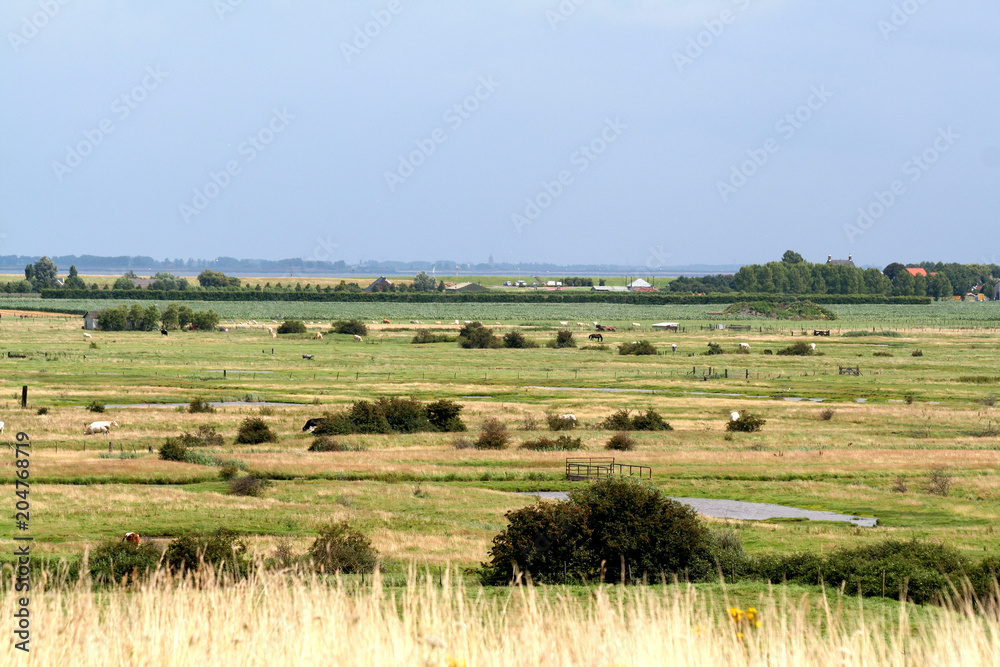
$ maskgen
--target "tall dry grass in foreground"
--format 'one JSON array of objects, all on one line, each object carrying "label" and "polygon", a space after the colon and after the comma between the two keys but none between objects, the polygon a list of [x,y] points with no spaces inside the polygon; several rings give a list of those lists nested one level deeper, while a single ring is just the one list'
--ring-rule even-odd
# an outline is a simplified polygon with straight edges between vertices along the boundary
[{"label": "tall dry grass in foreground", "polygon": [[[238,584],[221,586],[211,580],[153,581],[131,590],[92,592],[87,586],[33,593],[31,601],[32,635],[30,659],[5,638],[0,653],[0,664],[77,665],[431,665],[435,666],[688,665],[1000,665],[1000,621],[936,608],[918,625],[910,626],[903,608],[898,622],[890,624],[870,613],[839,614],[837,600],[811,611],[803,600],[786,599],[779,592],[764,599],[756,611],[760,627],[742,617],[735,623],[724,599],[714,599],[685,586],[647,588],[595,587],[583,597],[523,588],[501,595],[485,595],[481,589],[468,589],[445,574],[441,584],[412,574],[407,589],[384,590],[378,577],[364,589],[341,581],[326,583],[313,576],[266,573]],[[11,620],[16,600],[6,592],[0,604],[3,617]],[[859,601],[844,597],[839,603],[857,606]]]}]

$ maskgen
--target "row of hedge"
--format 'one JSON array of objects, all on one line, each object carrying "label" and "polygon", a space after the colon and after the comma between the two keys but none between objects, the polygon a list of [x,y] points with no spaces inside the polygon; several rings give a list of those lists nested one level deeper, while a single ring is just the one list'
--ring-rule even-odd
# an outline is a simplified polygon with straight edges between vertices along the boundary
[{"label": "row of hedge", "polygon": [[[41,298],[49,299],[167,300],[230,301],[285,301],[409,303],[606,303],[648,305],[689,304],[729,304],[735,301],[749,301],[773,299],[773,294],[720,293],[700,295],[661,293],[572,292],[554,291],[493,291],[450,294],[435,292],[332,292],[328,293],[242,290],[103,290],[61,289],[42,289]],[[897,297],[863,294],[822,294],[818,295],[795,295],[817,304],[872,304],[927,305],[933,301],[930,297]]]}]

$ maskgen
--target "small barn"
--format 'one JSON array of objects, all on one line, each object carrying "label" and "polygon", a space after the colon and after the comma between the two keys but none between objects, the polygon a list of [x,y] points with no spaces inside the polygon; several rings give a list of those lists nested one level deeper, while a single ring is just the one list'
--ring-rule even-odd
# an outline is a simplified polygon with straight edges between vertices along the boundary
[{"label": "small barn", "polygon": [[99,328],[98,323],[100,314],[99,311],[88,311],[84,316],[84,324],[83,328],[86,330],[96,330]]},{"label": "small barn", "polygon": [[364,292],[383,292],[390,291],[394,284],[384,276],[380,276],[379,278],[363,289]]},{"label": "small barn", "polygon": [[451,287],[446,287],[445,292],[479,292],[488,291],[489,288],[477,283],[467,282],[460,282]]},{"label": "small barn", "polygon": [[1000,282],[997,282],[994,287],[993,294],[993,299],[996,300],[1000,300]]},{"label": "small barn", "polygon": [[835,259],[829,254],[826,264],[836,266],[845,266],[854,267],[856,266],[853,260],[853,256],[849,255],[847,259]]},{"label": "small barn", "polygon": [[657,330],[678,331],[679,327],[679,323],[665,322],[660,322],[652,325],[652,329]]},{"label": "small barn", "polygon": [[652,284],[640,278],[635,280],[628,284],[627,289],[632,291],[636,291],[649,292],[656,291]]}]

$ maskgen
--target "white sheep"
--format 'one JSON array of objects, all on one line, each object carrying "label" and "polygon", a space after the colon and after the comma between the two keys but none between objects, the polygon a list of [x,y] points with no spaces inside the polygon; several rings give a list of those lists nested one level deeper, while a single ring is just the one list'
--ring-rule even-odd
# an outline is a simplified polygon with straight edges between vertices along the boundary
[{"label": "white sheep", "polygon": [[634,327],[641,327],[641,325],[642,324],[633,322],[632,325]]},{"label": "white sheep", "polygon": [[560,321],[560,324],[564,326],[568,325],[568,321]]},{"label": "white sheep", "polygon": [[356,342],[363,342],[363,338],[359,335],[355,334],[353,337]]},{"label": "white sheep", "polygon": [[89,339],[92,338],[92,335],[88,333],[84,333],[83,335],[85,339]]},{"label": "white sheep", "polygon": [[5,426],[4,422],[0,421],[0,434],[3,434]]},{"label": "white sheep", "polygon": [[91,423],[85,427],[85,434],[89,434],[108,433],[111,426],[119,426],[118,422],[111,420],[113,421],[96,421]]},{"label": "white sheep", "polygon": [[751,347],[749,343],[748,343],[743,342],[739,344],[740,349],[748,351],[752,348]]},{"label": "white sheep", "polygon": [[672,352],[674,352],[674,354],[677,350],[677,346],[676,344],[672,344],[671,346],[672,348]]},{"label": "white sheep", "polygon": [[815,343],[811,343],[810,346],[811,351],[815,351],[816,347],[816,345]]},{"label": "white sheep", "polygon": [[740,415],[737,411],[732,411],[730,416],[732,421],[737,421],[740,419]]}]

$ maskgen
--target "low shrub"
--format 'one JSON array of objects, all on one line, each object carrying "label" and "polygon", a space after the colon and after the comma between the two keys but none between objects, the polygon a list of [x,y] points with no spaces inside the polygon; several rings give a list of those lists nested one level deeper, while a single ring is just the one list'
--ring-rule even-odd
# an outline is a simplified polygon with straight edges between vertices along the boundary
[{"label": "low shrub", "polygon": [[175,572],[195,571],[206,565],[212,566],[215,571],[238,577],[245,576],[249,570],[249,559],[247,553],[247,545],[244,539],[235,532],[225,528],[219,528],[215,533],[208,535],[190,533],[179,536],[169,543],[163,557],[166,564]]},{"label": "low shrub", "polygon": [[40,416],[45,415],[47,415],[49,411],[49,407],[39,407],[36,414]]},{"label": "low shrub", "polygon": [[519,349],[534,348],[538,347],[537,343],[527,338],[519,331],[514,330],[509,332],[503,336],[503,345],[508,348]]},{"label": "low shrub", "polygon": [[187,412],[194,414],[195,413],[216,413],[216,408],[206,401],[199,399],[194,399],[188,404]]},{"label": "low shrub", "polygon": [[651,408],[632,417],[628,409],[620,409],[598,424],[599,428],[603,430],[628,431],[656,431],[673,430],[672,426],[664,420],[658,412]]},{"label": "low shrub", "polygon": [[606,449],[620,451],[630,451],[635,449],[636,443],[626,431],[623,431],[616,434],[609,439],[605,446]]},{"label": "low shrub", "polygon": [[911,352],[911,356],[914,357],[922,357],[923,353],[921,349],[916,349]]},{"label": "low shrub", "polygon": [[169,461],[186,462],[187,447],[177,438],[167,438],[165,442],[160,448],[158,453],[161,460]]},{"label": "low shrub", "polygon": [[873,353],[873,357],[892,357],[894,356],[891,352],[887,351],[876,351]]},{"label": "low shrub", "polygon": [[135,545],[119,540],[109,540],[102,543],[90,554],[88,563],[91,576],[96,583],[111,586],[126,583],[130,584],[143,579],[157,569],[161,555],[160,550],[153,543]]},{"label": "low shrub", "polygon": [[776,352],[777,355],[790,356],[805,356],[813,354],[813,350],[810,344],[805,342],[799,341]]},{"label": "low shrub", "polygon": [[448,399],[441,399],[430,403],[425,407],[427,420],[432,427],[438,431],[443,432],[463,432],[467,430],[467,427],[461,419],[460,413],[464,407]]},{"label": "low shrub", "polygon": [[620,355],[635,355],[639,356],[646,355],[656,355],[657,351],[654,345],[648,341],[644,340],[630,342],[620,343],[618,349]]},{"label": "low shrub", "polygon": [[558,330],[555,339],[549,342],[549,347],[557,349],[570,348],[575,348],[577,344],[574,338],[573,332],[569,330]]},{"label": "low shrub", "polygon": [[229,493],[232,495],[254,497],[259,497],[273,484],[272,481],[258,474],[252,473],[251,474],[240,476],[235,476],[229,479]]},{"label": "low shrub", "polygon": [[573,438],[567,435],[561,435],[554,439],[544,437],[534,440],[525,441],[520,445],[520,449],[539,451],[545,451],[578,450],[583,449],[582,438]]},{"label": "low shrub", "polygon": [[989,407],[994,407],[997,402],[997,398],[995,394],[991,394],[978,401],[983,405]]},{"label": "low shrub", "polygon": [[332,323],[331,332],[339,334],[366,336],[368,333],[368,329],[365,323],[356,318],[347,320],[339,320]]},{"label": "low shrub", "polygon": [[546,414],[546,421],[550,430],[553,431],[571,430],[576,427],[578,423],[575,416],[567,415]]},{"label": "low shrub", "polygon": [[224,443],[223,437],[215,431],[214,427],[207,425],[200,425],[196,432],[192,434],[186,432],[176,438],[168,438],[167,441],[175,440],[180,444],[185,447],[222,446]]},{"label": "low shrub", "polygon": [[235,441],[236,444],[260,444],[266,442],[276,442],[278,439],[276,434],[270,429],[265,421],[259,417],[247,417],[240,424]]},{"label": "low shrub", "polygon": [[727,421],[726,427],[726,431],[731,432],[760,432],[767,421],[762,416],[747,411],[740,414],[738,419]]},{"label": "low shrub", "polygon": [[281,334],[303,334],[307,332],[307,328],[304,322],[300,320],[291,320],[286,320],[277,328],[276,333]]},{"label": "low shrub", "polygon": [[275,413],[275,409],[271,406],[262,406],[258,408],[258,414],[262,416],[273,416]]},{"label": "low shrub", "polygon": [[505,425],[502,421],[493,417],[484,420],[479,438],[475,441],[475,448],[482,450],[498,450],[505,449],[508,445],[510,437]]},{"label": "low shrub", "polygon": [[105,413],[105,405],[95,400],[86,406],[86,410],[97,413]]},{"label": "low shrub", "polygon": [[453,447],[457,450],[471,449],[475,448],[475,443],[468,438],[464,437],[456,437],[453,442]]},{"label": "low shrub", "polygon": [[362,443],[349,443],[341,441],[329,436],[320,436],[315,439],[308,449],[311,452],[337,452],[360,451],[367,451],[367,446]]},{"label": "low shrub", "polygon": [[373,572],[377,563],[378,554],[371,542],[363,533],[351,527],[348,522],[342,521],[329,524],[320,528],[316,539],[309,549],[309,554],[316,570],[322,573],[333,573],[338,572],[349,574]]},{"label": "low shrub", "polygon": [[443,343],[454,342],[458,340],[458,336],[452,336],[444,334],[437,334],[433,333],[428,329],[420,329],[410,342],[414,344],[437,343]]},{"label": "low shrub", "polygon": [[236,477],[239,471],[239,467],[232,464],[228,464],[221,467],[219,471],[219,476],[222,481],[229,481]]},{"label": "low shrub", "polygon": [[835,413],[834,409],[826,408],[819,413],[819,419],[823,421],[831,421]]},{"label": "low shrub", "polygon": [[493,349],[501,347],[501,340],[493,334],[491,329],[483,326],[481,322],[472,322],[463,326],[460,330],[458,338],[459,345],[463,348],[470,349]]},{"label": "low shrub", "polygon": [[931,494],[943,496],[948,496],[953,482],[953,477],[945,466],[936,466],[930,470],[928,477],[927,488],[927,492]]},{"label": "low shrub", "polygon": [[720,355],[724,354],[724,351],[720,344],[712,342],[707,343],[708,351],[704,352],[703,354],[711,356],[714,355]]}]

